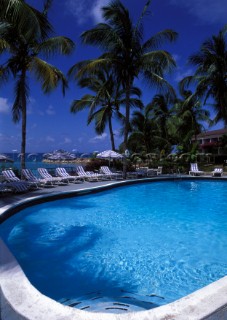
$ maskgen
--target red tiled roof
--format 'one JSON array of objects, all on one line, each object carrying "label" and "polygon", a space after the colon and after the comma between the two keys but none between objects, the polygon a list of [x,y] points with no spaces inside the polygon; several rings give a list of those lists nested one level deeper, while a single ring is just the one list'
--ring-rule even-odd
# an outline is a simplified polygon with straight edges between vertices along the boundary
[{"label": "red tiled roof", "polygon": [[223,129],[216,130],[204,132],[201,133],[196,136],[197,140],[201,138],[212,136],[221,136],[225,134],[227,134],[227,128],[223,128]]}]

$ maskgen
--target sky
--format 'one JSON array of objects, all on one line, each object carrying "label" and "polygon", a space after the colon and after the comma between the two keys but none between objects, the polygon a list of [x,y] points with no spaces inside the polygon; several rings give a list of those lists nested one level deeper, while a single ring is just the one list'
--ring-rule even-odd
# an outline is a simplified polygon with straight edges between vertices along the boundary
[{"label": "sky", "polygon": [[[61,149],[71,152],[76,150],[83,153],[111,149],[110,139],[108,129],[100,137],[95,133],[94,124],[87,125],[88,110],[75,114],[70,113],[70,104],[75,99],[80,99],[88,90],[79,88],[75,82],[71,81],[64,97],[60,88],[47,95],[43,94],[39,83],[31,77],[29,81],[30,85],[30,96],[27,115],[27,140],[26,151],[30,153],[35,152],[49,152],[54,150]],[[169,82],[176,88],[179,81],[186,76],[192,74],[193,68],[188,63],[188,57],[198,51],[203,42],[220,31],[227,22],[227,9],[226,0],[193,0],[189,1],[181,0],[153,0],[149,8],[149,13],[143,19],[144,31],[144,40],[157,32],[167,29],[172,29],[178,33],[178,38],[175,43],[164,45],[159,49],[168,50],[176,60],[177,66],[172,74],[168,78]],[[48,61],[56,66],[66,74],[72,65],[82,60],[99,57],[100,52],[94,47],[82,45],[80,39],[81,33],[94,27],[97,23],[102,22],[101,8],[109,3],[109,0],[68,0],[60,1],[54,0],[49,13],[49,19],[53,26],[56,35],[63,35],[75,41],[75,49],[70,56],[57,56]],[[0,87],[0,153],[16,150],[20,153],[21,143],[21,122],[15,124],[12,120],[12,106],[14,98],[14,81],[12,80]],[[122,0],[123,4],[129,9],[132,19],[135,23],[139,17],[147,0]],[[142,99],[145,105],[151,101],[156,92],[141,80],[138,83],[143,92]],[[120,124],[114,121],[114,127],[116,147],[124,140],[120,135]],[[29,0],[28,3],[39,9],[35,0]],[[211,129],[220,129],[224,125],[220,123]],[[4,63],[4,58],[0,56],[0,63]]]}]

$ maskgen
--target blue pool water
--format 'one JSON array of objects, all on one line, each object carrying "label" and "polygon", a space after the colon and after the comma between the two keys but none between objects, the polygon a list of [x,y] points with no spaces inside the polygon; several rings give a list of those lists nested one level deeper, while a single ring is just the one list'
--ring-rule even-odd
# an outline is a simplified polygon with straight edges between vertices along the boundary
[{"label": "blue pool water", "polygon": [[154,296],[155,306],[168,303],[186,295],[226,275],[227,270],[227,185],[224,181],[178,181],[147,183],[138,184],[105,191],[101,193],[88,195],[50,202],[30,207],[13,216],[1,225],[1,235],[18,260],[24,271],[33,285],[44,294],[57,300],[65,298],[76,298],[92,292],[101,292],[103,296],[110,297],[122,295],[126,292],[137,294],[141,297]]}]

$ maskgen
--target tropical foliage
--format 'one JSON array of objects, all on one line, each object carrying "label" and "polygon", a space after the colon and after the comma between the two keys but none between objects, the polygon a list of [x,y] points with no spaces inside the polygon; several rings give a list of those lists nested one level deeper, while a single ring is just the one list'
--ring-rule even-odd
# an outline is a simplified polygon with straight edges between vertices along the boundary
[{"label": "tropical foliage", "polygon": [[[122,128],[122,143],[119,148],[124,152],[129,149],[135,160],[161,158],[171,152],[173,146],[177,146],[176,151],[181,154],[182,160],[186,156],[193,160],[198,154],[198,146],[191,141],[204,129],[203,125],[216,123],[222,119],[227,126],[227,44],[226,39],[227,25],[216,35],[203,42],[199,51],[189,57],[189,61],[195,68],[195,73],[181,81],[179,85],[179,96],[165,77],[176,65],[172,55],[166,51],[161,49],[164,44],[174,42],[177,38],[177,33],[169,29],[161,31],[144,39],[143,22],[151,2],[147,1],[138,20],[134,23],[127,8],[118,0],[113,0],[106,6],[102,8],[104,22],[98,24],[93,28],[82,33],[81,38],[84,45],[91,45],[96,47],[102,52],[98,58],[77,62],[70,68],[68,75],[82,88],[89,91],[80,98],[76,98],[71,104],[70,112],[75,113],[88,109],[88,124],[94,123],[96,132],[102,135],[108,126],[112,149],[116,150],[116,143],[114,137],[114,126],[117,120]],[[48,14],[52,1],[48,0],[44,2],[43,11],[39,11],[22,0],[0,0],[0,53],[6,60],[0,67],[0,80],[2,84],[12,78],[15,82],[14,102],[12,108],[13,122],[21,121],[22,127],[21,160],[21,168],[25,167],[27,105],[30,94],[30,75],[32,74],[41,85],[44,94],[50,92],[60,85],[64,94],[67,87],[67,80],[61,70],[46,61],[55,54],[67,55],[71,53],[74,47],[73,41],[66,37],[54,36],[53,28],[48,19]],[[156,89],[156,93],[151,92],[150,101],[145,108],[142,99],[142,92],[137,86],[137,79],[145,80],[150,87]],[[212,123],[206,107],[207,103],[212,104],[216,113]],[[221,145],[226,151],[226,142],[224,137]],[[133,111],[134,106],[139,109]]]},{"label": "tropical foliage", "polygon": [[227,126],[227,24],[220,32],[219,32],[217,36],[213,36],[209,39],[203,43],[199,51],[190,57],[189,60],[196,68],[195,75],[185,78],[182,84],[184,86],[192,82],[196,83],[196,89],[195,94],[191,96],[193,100],[195,95],[199,98],[203,98],[203,102],[205,105],[210,97],[215,101],[213,105],[216,111],[216,115],[214,119],[214,123],[216,123],[222,119]]},{"label": "tropical foliage", "polygon": [[79,74],[79,76],[89,73],[94,72],[102,66],[112,68],[114,72],[116,82],[121,84],[125,92],[126,97],[125,108],[124,142],[124,150],[128,149],[128,136],[130,125],[130,94],[135,80],[140,74],[147,80],[150,85],[158,87],[161,90],[174,94],[174,90],[164,78],[164,74],[172,70],[175,65],[174,59],[172,58],[171,54],[163,50],[158,50],[161,44],[168,41],[171,42],[176,39],[177,33],[171,30],[164,30],[150,37],[147,41],[143,42],[143,26],[142,21],[146,10],[149,5],[150,1],[148,1],[136,25],[134,26],[128,10],[119,0],[114,0],[107,6],[103,8],[103,16],[105,23],[100,23],[93,28],[83,33],[81,37],[84,44],[90,44],[98,47],[104,52],[99,58],[75,64],[70,70],[70,74]]},{"label": "tropical foliage", "polygon": [[15,81],[15,93],[14,103],[12,108],[13,120],[15,123],[22,119],[22,132],[21,155],[21,167],[25,168],[26,134],[26,125],[27,105],[29,97],[29,73],[32,73],[41,85],[43,92],[46,93],[51,91],[61,84],[64,93],[67,86],[67,82],[65,77],[61,71],[56,67],[41,59],[39,56],[44,56],[48,58],[54,54],[58,53],[63,54],[70,54],[74,46],[73,41],[63,36],[57,37],[49,37],[52,28],[47,19],[47,10],[49,6],[49,1],[46,2],[43,12],[40,12],[26,4],[24,1],[10,1],[8,9],[5,6],[6,2],[3,1],[4,5],[1,7],[0,16],[2,22],[0,25],[0,52],[8,51],[9,55],[8,59],[1,68],[2,76],[6,78],[12,76]]},{"label": "tropical foliage", "polygon": [[[123,123],[125,122],[123,114],[120,111],[120,107],[126,103],[125,92],[122,88],[120,83],[116,83],[114,80],[114,76],[105,68],[104,68],[97,71],[86,77],[82,77],[78,82],[82,88],[87,88],[95,93],[96,95],[86,94],[80,99],[73,101],[71,105],[71,112],[76,113],[88,107],[89,108],[88,123],[89,124],[93,121],[95,121],[95,129],[98,134],[102,134],[106,127],[107,122],[108,124],[111,141],[112,150],[115,150],[115,146],[113,126],[112,121],[114,116],[118,119]],[[141,91],[137,88],[133,87],[130,94],[136,97],[130,96],[130,106],[142,108],[143,104],[139,98],[141,95]]]}]

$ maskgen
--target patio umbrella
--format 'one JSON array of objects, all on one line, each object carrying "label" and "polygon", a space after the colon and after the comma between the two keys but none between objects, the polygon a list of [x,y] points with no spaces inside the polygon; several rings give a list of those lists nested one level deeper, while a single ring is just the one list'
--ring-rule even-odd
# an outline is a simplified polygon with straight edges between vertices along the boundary
[{"label": "patio umbrella", "polygon": [[102,159],[109,159],[109,166],[110,164],[110,160],[113,159],[119,159],[123,158],[123,155],[120,154],[112,150],[108,150],[104,151],[96,155],[98,156],[95,157]]},{"label": "patio umbrella", "polygon": [[14,162],[14,160],[2,154],[0,154],[0,162]]}]

